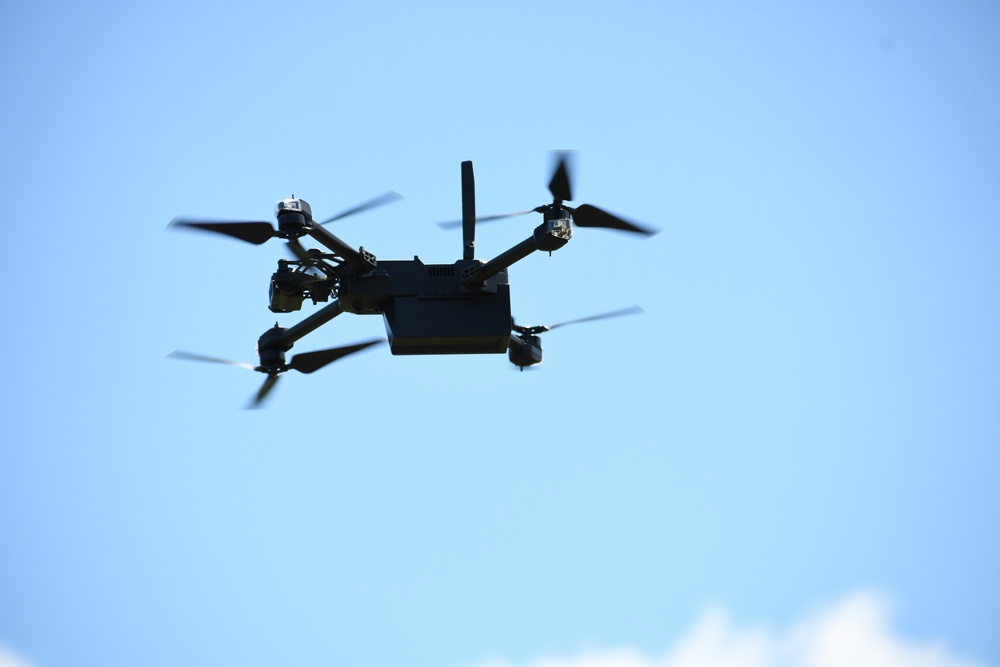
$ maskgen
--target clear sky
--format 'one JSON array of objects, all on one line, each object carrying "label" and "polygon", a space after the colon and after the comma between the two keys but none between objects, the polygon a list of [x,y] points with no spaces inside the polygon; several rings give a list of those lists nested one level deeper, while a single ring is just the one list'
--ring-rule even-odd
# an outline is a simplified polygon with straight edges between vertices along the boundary
[{"label": "clear sky", "polygon": [[[1000,665],[1000,47],[1000,5],[991,1],[705,2],[274,2],[70,3],[39,0],[0,7],[0,191],[6,204],[3,420],[0,429],[0,667],[324,665],[439,667],[763,667]],[[503,213],[542,205],[556,149],[574,149],[575,197],[663,230],[651,239],[586,228],[550,257],[537,252],[510,269],[514,313],[520,323],[549,324],[638,304],[645,314],[550,331],[543,366],[520,374],[502,356],[394,357],[383,346],[311,374],[285,377],[265,410],[241,411],[262,378],[241,369],[166,359],[175,348],[253,363],[256,338],[276,321],[288,327],[309,312],[276,316],[267,310],[267,283],[283,248],[165,229],[175,215],[268,221],[277,200],[300,195],[322,219],[390,189],[405,199],[335,224],[334,234],[383,258],[451,262],[461,255],[461,236],[433,224],[460,217],[460,161],[475,161],[479,213]],[[385,335],[380,317],[345,315],[298,342],[297,353]],[[477,255],[486,260],[527,237],[538,220],[526,217],[480,226]]]}]

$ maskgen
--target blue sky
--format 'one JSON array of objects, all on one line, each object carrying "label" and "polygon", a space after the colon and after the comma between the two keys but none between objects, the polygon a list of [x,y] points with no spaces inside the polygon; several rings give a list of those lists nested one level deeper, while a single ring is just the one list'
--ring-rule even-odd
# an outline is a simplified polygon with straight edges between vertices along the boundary
[{"label": "blue sky", "polygon": [[[41,1],[0,8],[7,35],[0,48],[2,191],[7,205],[6,376],[0,437],[0,666],[290,664],[618,667],[886,665],[999,665],[1000,355],[1000,189],[1000,8],[989,2],[651,2],[203,3],[74,5]],[[433,224],[460,217],[460,161],[475,161],[479,213],[501,213],[543,205],[556,149],[574,149],[576,204],[589,202],[663,230],[650,240],[585,228],[552,257],[536,253],[510,268],[513,311],[519,322],[549,324],[638,304],[646,313],[546,333],[544,365],[518,374],[503,356],[393,357],[385,348],[370,350],[311,375],[284,378],[266,410],[242,411],[261,379],[240,369],[166,359],[175,348],[249,362],[263,330],[302,318],[267,311],[267,282],[283,249],[164,229],[178,215],[267,220],[277,200],[298,195],[323,219],[391,188],[405,199],[335,224],[335,234],[384,258],[452,262],[461,254],[461,236]],[[380,318],[344,315],[296,344],[297,353],[383,336]],[[537,220],[518,218],[480,227],[477,254],[486,260],[527,237]]]}]

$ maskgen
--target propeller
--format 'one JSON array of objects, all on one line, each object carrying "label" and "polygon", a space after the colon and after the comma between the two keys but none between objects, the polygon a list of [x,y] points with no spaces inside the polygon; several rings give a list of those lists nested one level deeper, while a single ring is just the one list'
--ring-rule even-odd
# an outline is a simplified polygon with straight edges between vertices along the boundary
[{"label": "propeller", "polygon": [[[543,213],[554,210],[564,210],[570,213],[575,224],[581,227],[614,229],[649,236],[656,235],[658,231],[638,225],[590,204],[583,204],[577,207],[566,206],[563,202],[572,201],[572,180],[569,163],[569,152],[558,152],[556,166],[547,188],[554,198],[552,203],[521,211],[475,218],[476,223],[493,221],[527,214],[532,212]],[[437,223],[442,229],[452,229],[462,225],[462,220]]]},{"label": "propeller", "polygon": [[322,225],[326,225],[338,220],[387,204],[402,198],[403,196],[393,191],[387,191],[387,192],[368,201],[346,210],[318,224]]},{"label": "propeller", "polygon": [[527,326],[512,324],[512,330],[518,333],[532,335],[536,335],[568,325],[611,318],[640,313],[644,312],[641,307],[636,305],[624,308],[609,312],[577,319],[562,322],[552,325],[545,325]]},{"label": "propeller", "polygon": [[167,356],[171,358],[216,363],[234,366],[244,368],[250,370],[256,370],[256,367],[252,364],[244,362],[238,362],[225,359],[197,354],[181,350],[176,350]]},{"label": "propeller", "polygon": [[261,407],[265,399],[274,388],[281,374],[289,370],[294,370],[307,374],[314,372],[337,360],[365,349],[373,345],[384,342],[384,339],[374,339],[365,342],[318,351],[297,354],[288,362],[269,367],[260,366],[192,353],[181,350],[174,351],[168,356],[172,358],[223,364],[259,371],[267,375],[265,381],[246,408],[251,409]]},{"label": "propeller", "polygon": [[568,152],[557,152],[558,161],[551,180],[548,186],[550,192],[557,203],[563,201],[571,201],[572,199],[568,162]]},{"label": "propeller", "polygon": [[169,223],[168,228],[176,227],[196,229],[226,235],[252,244],[259,245],[264,243],[271,238],[277,236],[277,232],[271,222],[257,221],[227,221],[207,220],[176,217]]},{"label": "propeller", "polygon": [[[521,216],[535,211],[535,209],[529,209],[517,212],[478,217],[474,218],[476,223],[489,222],[507,218]],[[455,229],[463,226],[464,220],[454,220],[456,221],[437,222],[436,224],[443,229]]]},{"label": "propeller", "polygon": [[[282,236],[281,232],[274,227],[273,223],[264,221],[230,221],[177,217],[169,223],[168,228],[175,227],[194,229],[226,235],[252,244],[259,245],[274,237]],[[396,192],[389,191],[383,194],[356,206],[346,210],[318,224],[326,225],[338,220],[393,202],[402,197]]]},{"label": "propeller", "polygon": [[543,360],[542,349],[537,335],[567,325],[610,318],[643,312],[639,306],[632,306],[613,311],[558,323],[553,325],[539,325],[531,326],[519,325],[512,320],[511,326],[513,333],[509,339],[508,356],[511,363],[522,371],[526,368],[533,368]]}]

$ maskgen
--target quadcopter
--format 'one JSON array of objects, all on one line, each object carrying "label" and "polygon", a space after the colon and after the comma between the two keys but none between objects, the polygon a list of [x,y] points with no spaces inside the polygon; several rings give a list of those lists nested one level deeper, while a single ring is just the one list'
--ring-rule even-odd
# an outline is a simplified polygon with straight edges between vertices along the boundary
[{"label": "quadcopter", "polygon": [[[298,354],[286,362],[285,355],[298,340],[345,312],[360,315],[382,315],[392,355],[480,354],[507,353],[511,363],[522,370],[543,361],[539,334],[559,326],[641,312],[634,307],[547,326],[519,326],[512,318],[507,268],[536,251],[554,252],[570,241],[574,227],[614,229],[647,237],[657,233],[588,204],[572,207],[564,203],[573,200],[566,153],[561,153],[548,187],[554,201],[526,211],[476,218],[473,162],[461,162],[462,220],[454,223],[438,223],[443,228],[462,226],[463,258],[451,264],[425,264],[416,256],[411,260],[381,260],[361,246],[356,250],[325,228],[332,222],[391,202],[400,197],[391,191],[321,222],[314,221],[310,204],[294,195],[275,204],[276,227],[267,221],[228,221],[176,218],[168,226],[211,232],[258,245],[277,237],[285,241],[294,259],[280,259],[269,283],[269,309],[277,314],[300,311],[304,301],[329,303],[289,328],[273,326],[258,339],[259,364],[253,365],[178,351],[172,357],[229,364],[248,368],[268,375],[251,405],[257,407],[274,387],[280,375],[290,369],[309,374],[337,360],[387,340],[383,338],[321,351]],[[542,214],[542,221],[528,238],[486,262],[475,258],[475,224],[534,212]],[[307,235],[324,248],[307,250],[302,242]]]}]

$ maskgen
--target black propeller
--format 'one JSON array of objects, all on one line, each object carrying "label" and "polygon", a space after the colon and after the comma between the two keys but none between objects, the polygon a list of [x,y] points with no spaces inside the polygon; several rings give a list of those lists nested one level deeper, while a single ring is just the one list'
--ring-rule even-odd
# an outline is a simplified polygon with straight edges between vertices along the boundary
[{"label": "black propeller", "polygon": [[566,207],[571,213],[574,223],[580,227],[591,227],[613,229],[641,234],[647,236],[655,236],[658,231],[641,227],[635,224],[589,204],[583,204],[576,208]]},{"label": "black propeller", "polygon": [[558,153],[558,162],[548,187],[556,202],[567,201],[571,201],[572,197],[568,163],[568,154],[565,152]]},{"label": "black propeller", "polygon": [[260,408],[264,400],[274,388],[281,374],[289,370],[294,370],[307,374],[314,372],[337,360],[365,349],[373,345],[384,342],[381,338],[356,344],[295,355],[289,362],[270,366],[255,366],[251,364],[201,355],[179,350],[167,355],[173,358],[217,363],[235,366],[265,373],[267,377],[247,408]]},{"label": "black propeller", "polygon": [[508,357],[512,364],[522,371],[526,368],[534,368],[543,361],[542,348],[538,336],[545,332],[567,325],[616,317],[643,312],[637,305],[613,311],[563,322],[552,325],[539,325],[531,326],[519,325],[512,320],[511,326],[512,330],[508,345]]},{"label": "black propeller", "polygon": [[[256,245],[262,244],[274,237],[283,236],[272,223],[263,221],[227,221],[177,217],[170,222],[168,227],[177,227],[194,229],[226,235]],[[390,191],[342,212],[324,221],[316,224],[326,225],[338,220],[384,205],[401,198],[398,193]]]},{"label": "black propeller", "polygon": [[[575,224],[580,227],[604,228],[630,232],[648,236],[657,234],[658,230],[649,229],[628,221],[590,204],[583,204],[575,208],[565,205],[565,201],[572,201],[572,189],[568,152],[560,152],[556,154],[557,162],[551,179],[548,185],[549,190],[553,197],[553,203],[518,212],[474,218],[476,222],[488,222],[527,214],[533,212],[543,213],[553,209],[569,211]],[[440,228],[447,229],[455,228],[462,225],[462,220],[437,223]]]},{"label": "black propeller", "polygon": [[257,245],[263,244],[271,238],[277,236],[277,232],[271,222],[257,221],[250,222],[234,221],[225,221],[205,220],[179,217],[173,219],[168,226],[196,229],[225,235]]},{"label": "black propeller", "polygon": [[238,362],[225,359],[197,354],[181,350],[177,350],[167,355],[172,358],[208,362],[229,365],[248,369],[249,370],[256,370],[255,365],[245,362]]},{"label": "black propeller", "polygon": [[644,312],[642,308],[636,305],[601,314],[586,317],[562,322],[552,325],[545,325],[527,326],[512,324],[512,330],[521,334],[536,335],[568,325],[640,313]]},{"label": "black propeller", "polygon": [[368,201],[346,210],[318,224],[322,225],[326,225],[338,220],[387,204],[402,198],[403,196],[393,191],[389,191]]},{"label": "black propeller", "polygon": [[[507,218],[521,216],[535,211],[535,209],[529,209],[527,210],[510,213],[478,217],[474,218],[476,223],[489,222]],[[456,220],[436,223],[441,229],[455,229],[463,226],[465,220]]]}]

